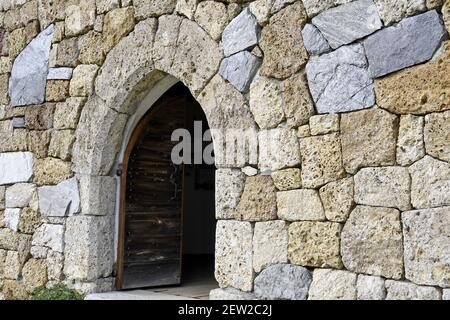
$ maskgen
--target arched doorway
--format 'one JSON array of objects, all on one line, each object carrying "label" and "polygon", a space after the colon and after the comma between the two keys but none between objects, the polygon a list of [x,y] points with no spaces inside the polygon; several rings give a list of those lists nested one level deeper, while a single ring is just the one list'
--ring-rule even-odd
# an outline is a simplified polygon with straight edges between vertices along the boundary
[{"label": "arched doorway", "polygon": [[[116,289],[128,289],[180,285],[185,285],[197,280],[197,275],[213,279],[214,265],[215,215],[214,203],[215,167],[204,162],[196,164],[191,163],[176,164],[171,160],[172,149],[180,142],[172,140],[172,133],[178,129],[184,129],[190,132],[192,145],[191,152],[195,153],[194,140],[202,137],[208,126],[203,110],[184,85],[178,83],[166,92],[142,118],[131,136],[124,154],[121,171],[119,228],[116,285]],[[193,132],[201,126],[201,132]],[[195,159],[193,153],[190,158]]]}]

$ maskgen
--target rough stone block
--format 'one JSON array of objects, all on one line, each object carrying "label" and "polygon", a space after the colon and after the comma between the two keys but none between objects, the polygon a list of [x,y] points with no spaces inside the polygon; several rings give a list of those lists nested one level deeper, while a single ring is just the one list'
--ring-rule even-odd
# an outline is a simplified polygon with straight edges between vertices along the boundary
[{"label": "rough stone block", "polygon": [[426,10],[426,0],[375,0],[378,10],[382,19],[386,25],[390,25],[403,19],[408,16],[414,15],[421,12]]},{"label": "rough stone block", "polygon": [[277,218],[277,210],[276,189],[272,179],[270,176],[258,175],[260,176],[247,177],[242,195],[239,203],[236,209],[237,218],[246,221],[262,221],[273,220]]},{"label": "rough stone block", "polygon": [[432,11],[413,17],[405,19],[395,26],[384,29],[365,40],[364,45],[369,65],[369,71],[372,78],[377,78],[396,71],[430,60],[436,51],[440,46],[445,34],[445,30],[441,19],[439,15],[436,11]]},{"label": "rough stone block", "polygon": [[220,289],[215,289],[210,292],[209,300],[215,301],[220,300],[242,300],[247,301],[252,300],[256,300],[256,297],[251,293],[241,291],[237,289],[231,288],[224,288],[226,289],[218,288]]},{"label": "rough stone block", "polygon": [[303,0],[304,5],[309,17],[313,17],[322,12],[329,9],[339,5],[351,2],[351,0]]},{"label": "rough stone block", "polygon": [[379,277],[362,275],[358,275],[357,284],[357,300],[384,300],[386,296],[385,280],[383,278]]},{"label": "rough stone block", "polygon": [[54,115],[55,104],[51,103],[47,103],[47,104],[28,107],[25,112],[25,123],[27,128],[31,130],[45,130],[53,128],[53,113]]},{"label": "rough stone block", "polygon": [[88,96],[92,94],[94,89],[94,81],[96,76],[99,69],[98,65],[79,65],[74,69],[73,74],[72,80],[70,82],[70,95],[73,97],[81,97]]},{"label": "rough stone block", "polygon": [[33,175],[34,157],[32,153],[28,152],[18,152],[14,153],[0,153],[0,185],[17,183],[24,182],[29,182]]},{"label": "rough stone block", "polygon": [[397,281],[390,280],[386,280],[386,284],[387,293],[386,300],[441,300],[441,293],[437,288],[420,286],[412,283]]},{"label": "rough stone block", "polygon": [[412,165],[409,169],[411,176],[411,201],[414,208],[420,209],[450,205],[450,183],[449,179],[450,175],[450,165],[446,162],[435,159],[429,156],[425,156],[424,158]]},{"label": "rough stone block", "polygon": [[412,164],[425,156],[425,149],[423,133],[424,127],[424,118],[412,115],[405,115],[400,117],[399,134],[397,144],[397,163],[403,166],[407,166]]},{"label": "rough stone block", "polygon": [[323,35],[314,25],[310,24],[306,24],[302,31],[302,34],[304,45],[309,54],[314,55],[320,55],[329,51],[331,51],[331,47]]},{"label": "rough stone block", "polygon": [[261,69],[261,74],[265,76],[281,79],[285,79],[293,75],[303,67],[308,59],[308,55],[304,47],[302,37],[300,32],[306,23],[306,14],[302,2],[298,2],[288,6],[272,16],[268,25],[263,28],[261,35],[260,46],[264,54],[264,60]]},{"label": "rough stone block", "polygon": [[[199,3],[195,12],[195,20],[214,40],[218,41],[221,37],[224,30],[229,22],[229,18],[227,12],[227,7],[224,3],[212,1],[203,1]],[[233,40],[231,40],[233,31],[229,30],[229,43],[227,43],[227,46],[232,45]],[[252,32],[249,30],[241,30],[241,32],[249,31],[249,35]],[[239,40],[233,43],[237,44]],[[193,3],[195,1],[189,0]],[[243,22],[245,25],[245,21],[240,21]],[[239,50],[235,52],[243,51]],[[180,3],[180,1],[176,4]],[[233,27],[237,27],[236,25]]]},{"label": "rough stone block", "polygon": [[135,25],[134,16],[134,8],[130,6],[131,7],[127,7],[113,10],[107,13],[104,18],[103,30],[102,47],[105,54],[106,54],[125,36],[132,31]]},{"label": "rough stone block", "polygon": [[114,216],[89,216],[81,215],[67,218],[65,237],[65,248],[64,253],[65,257],[64,274],[70,279],[86,281],[90,281],[111,276],[114,256],[113,250],[114,232]]},{"label": "rough stone block", "polygon": [[327,114],[325,115],[321,115],[313,116],[309,119],[310,131],[311,135],[315,136],[316,135],[322,135],[331,133],[335,132],[339,132],[339,123],[340,119],[338,114]]},{"label": "rough stone block", "polygon": [[16,232],[18,231],[20,218],[21,213],[21,209],[17,208],[6,208],[4,212],[4,223],[6,228],[8,228],[13,231]]},{"label": "rough stone block", "polygon": [[304,73],[299,73],[292,76],[284,82],[284,111],[286,118],[288,127],[295,128],[303,125],[307,125],[311,116],[314,115],[315,111],[314,103],[310,93],[306,76]]},{"label": "rough stone block", "polygon": [[342,231],[341,242],[341,249],[342,261],[347,269],[354,272],[387,277],[387,278],[400,279],[403,275],[403,252],[402,229],[399,210],[384,208],[357,206],[351,214]]},{"label": "rough stone block", "polygon": [[32,241],[32,245],[34,246],[50,248],[52,250],[60,253],[64,252],[64,226],[55,224],[42,224],[36,231],[33,235]]},{"label": "rough stone block", "polygon": [[288,231],[286,221],[271,221],[269,222],[260,222],[255,224],[253,239],[253,267],[256,273],[258,273],[268,266],[281,263],[287,263],[288,259],[287,253],[288,239]]},{"label": "rough stone block", "polygon": [[20,183],[9,187],[6,189],[5,198],[5,204],[7,208],[22,208],[28,206],[31,200],[36,189],[35,184],[24,183]]},{"label": "rough stone block", "polygon": [[313,280],[310,287],[308,300],[356,300],[357,296],[357,291],[356,287],[357,283],[357,275],[353,273],[346,271],[326,269],[315,269],[313,275]]},{"label": "rough stone block", "polygon": [[405,268],[406,278],[417,284],[439,286],[447,288],[450,287],[450,258],[449,254],[450,246],[450,207],[440,208],[406,212],[402,213],[403,231],[404,240]]},{"label": "rough stone block", "polygon": [[253,280],[254,276],[253,272],[252,259],[253,254],[252,243],[253,228],[251,222],[225,221],[219,221],[217,225],[216,242],[215,276],[221,288],[225,288],[230,286],[241,290],[247,292],[251,291],[253,287]]},{"label": "rough stone block", "polygon": [[70,80],[72,76],[73,70],[72,68],[50,68],[47,76],[47,80]]},{"label": "rough stone block", "polygon": [[406,211],[411,209],[410,198],[410,176],[407,168],[401,167],[381,167],[379,168],[363,168],[354,176],[355,186],[355,202],[358,204],[373,206],[397,208],[402,211]]},{"label": "rough stone block", "polygon": [[33,182],[39,185],[55,185],[62,182],[62,181],[66,180],[72,176],[71,166],[71,162],[65,162],[59,159],[51,158],[47,158],[43,159],[36,159],[34,167],[34,177]]},{"label": "rough stone block", "polygon": [[80,202],[78,182],[76,178],[72,178],[63,182],[62,182],[55,186],[46,186],[38,188],[39,204],[40,211],[44,216],[53,217],[63,217],[77,213],[80,209]]},{"label": "rough stone block", "polygon": [[79,0],[71,4],[72,3],[67,3],[65,11],[65,35],[68,37],[75,36],[81,34],[85,32],[94,26],[95,20],[96,11],[95,0]]},{"label": "rough stone block", "polygon": [[276,187],[279,191],[285,191],[297,189],[301,189],[301,170],[297,168],[293,168],[291,169],[287,169],[274,172],[271,175],[273,180]]},{"label": "rough stone block", "polygon": [[287,264],[278,264],[265,269],[255,278],[255,294],[258,299],[267,300],[306,300],[312,279],[311,273],[305,268],[299,266],[295,266]]},{"label": "rough stone block", "polygon": [[218,169],[216,172],[216,202],[216,219],[231,219],[236,217],[235,210],[240,200],[242,193],[244,189],[245,181],[245,175],[240,170],[230,169]]},{"label": "rough stone block", "polygon": [[363,46],[358,44],[341,47],[337,50],[319,57],[311,58],[306,67],[309,85],[313,99],[315,101],[318,113],[333,113],[353,111],[372,107],[375,103],[375,97],[373,85],[373,80],[370,78],[366,68],[367,64]]},{"label": "rough stone block", "polygon": [[331,221],[336,222],[345,222],[350,214],[355,205],[354,198],[354,182],[352,177],[332,182],[326,185],[320,189],[320,195],[322,203],[324,207],[325,213],[326,218]]},{"label": "rough stone block", "polygon": [[227,80],[238,90],[242,92],[247,92],[254,77],[257,71],[261,64],[261,62],[259,58],[246,51],[244,51],[224,59],[221,64],[219,72],[222,77]]},{"label": "rough stone block", "polygon": [[54,113],[54,119],[53,124],[55,129],[76,129],[81,112],[82,109],[86,101],[86,98],[68,98],[65,102],[57,104]]},{"label": "rough stone block", "polygon": [[382,28],[383,25],[378,13],[376,6],[372,0],[358,0],[328,10],[320,14],[312,19],[312,23],[320,30],[322,34],[327,40],[330,46],[335,49],[343,45],[347,45],[357,40],[367,36]]},{"label": "rough stone block", "polygon": [[345,177],[345,171],[343,165],[341,147],[341,137],[337,134],[332,134],[328,135],[311,137],[300,139],[300,151],[302,158],[302,184],[304,188],[318,188],[330,182],[338,180]]},{"label": "rough stone block", "polygon": [[278,215],[280,219],[291,221],[325,221],[325,213],[317,190],[304,189],[302,190],[296,190],[280,192],[277,193],[277,199]]},{"label": "rough stone block", "polygon": [[47,275],[47,268],[46,261],[42,259],[36,260],[38,259],[30,259],[24,266],[22,270],[23,283],[28,293],[32,294],[36,289],[40,287],[45,286],[48,280]]},{"label": "rough stone block", "polygon": [[228,25],[223,32],[222,37],[222,44],[224,51],[225,56],[229,56],[236,53],[250,48],[258,43],[260,35],[260,28],[255,17],[253,15],[247,7],[235,18]]},{"label": "rough stone block", "polygon": [[69,95],[69,87],[70,81],[64,80],[48,80],[47,83],[45,98],[46,102],[60,102],[66,100],[66,99]]},{"label": "rough stone block", "polygon": [[259,151],[259,167],[262,171],[269,170],[274,171],[291,167],[295,167],[301,164],[300,148],[298,139],[296,134],[296,130],[292,130],[283,128],[276,128],[278,129],[262,130],[258,133]]},{"label": "rough stone block", "polygon": [[176,4],[177,0],[133,0],[133,4],[135,8],[136,12],[136,18],[140,20],[145,18],[159,16],[172,13],[174,11]]},{"label": "rough stone block", "polygon": [[342,151],[344,166],[347,172],[352,173],[356,173],[359,168],[364,167],[381,166],[394,165],[396,158],[396,143],[398,132],[398,117],[380,109],[373,108],[371,109],[341,115],[341,135]]},{"label": "rough stone block", "polygon": [[324,268],[334,268],[338,269],[342,268],[342,263],[340,255],[340,236],[342,227],[339,223],[323,222],[294,222],[289,227],[289,237],[288,256],[291,263],[304,266]]},{"label": "rough stone block", "polygon": [[427,154],[444,161],[450,162],[450,111],[445,112],[441,113],[430,114],[425,117],[425,121],[424,136],[425,146]]},{"label": "rough stone block", "polygon": [[51,41],[54,30],[53,24],[40,33],[21,53],[15,60],[12,68],[9,86],[9,94],[12,106],[22,106],[26,105],[39,104],[44,102],[45,94],[46,80],[47,76]]}]

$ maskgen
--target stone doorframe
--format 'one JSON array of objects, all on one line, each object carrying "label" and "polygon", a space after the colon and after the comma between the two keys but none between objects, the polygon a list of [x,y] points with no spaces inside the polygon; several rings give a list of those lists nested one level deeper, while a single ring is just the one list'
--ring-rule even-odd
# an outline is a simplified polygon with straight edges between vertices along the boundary
[{"label": "stone doorframe", "polygon": [[[83,110],[76,133],[76,141],[73,153],[73,169],[80,181],[81,213],[68,218],[65,237],[66,247],[64,271],[69,280],[79,284],[83,291],[105,291],[111,288],[115,257],[114,235],[116,228],[115,218],[117,214],[115,208],[117,191],[116,170],[121,158],[121,152],[133,127],[145,110],[144,105],[149,106],[172,85],[179,80],[185,84],[202,107],[207,117],[211,129],[219,129],[223,127],[245,129],[257,127],[242,94],[218,75],[219,66],[223,56],[222,49],[207,33],[194,22],[178,16],[162,16],[158,20],[150,18],[137,24],[134,31],[124,38],[119,43],[108,55],[95,80],[95,92],[88,100]],[[232,168],[244,165],[232,164]]]}]

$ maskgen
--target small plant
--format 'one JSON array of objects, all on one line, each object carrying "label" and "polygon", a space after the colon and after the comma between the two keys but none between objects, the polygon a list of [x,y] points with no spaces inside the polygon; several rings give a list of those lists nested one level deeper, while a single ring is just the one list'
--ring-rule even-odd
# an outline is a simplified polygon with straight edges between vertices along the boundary
[{"label": "small plant", "polygon": [[36,289],[32,295],[31,300],[84,300],[84,295],[76,291],[69,288],[64,284],[58,284],[50,288],[42,287]]}]

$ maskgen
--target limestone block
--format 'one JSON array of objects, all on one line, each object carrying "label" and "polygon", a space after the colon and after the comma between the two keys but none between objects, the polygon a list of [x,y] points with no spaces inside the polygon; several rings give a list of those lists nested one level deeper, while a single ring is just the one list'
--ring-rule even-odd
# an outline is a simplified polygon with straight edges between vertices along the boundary
[{"label": "limestone block", "polygon": [[83,33],[92,28],[95,22],[96,8],[95,4],[96,0],[78,0],[73,3],[69,3],[66,7],[65,12],[65,35],[68,37],[75,36]]},{"label": "limestone block", "polygon": [[78,182],[76,178],[72,178],[62,182],[55,186],[46,186],[38,188],[39,204],[40,211],[42,215],[50,217],[62,217],[78,213],[80,209],[80,202]]},{"label": "limestone block", "polygon": [[361,167],[384,166],[395,164],[396,156],[396,139],[398,132],[398,117],[380,109],[373,108],[371,109],[341,115],[341,135],[342,151],[344,166],[347,172],[354,173]]},{"label": "limestone block", "polygon": [[[373,81],[370,77],[367,71],[367,61],[362,44],[354,44],[342,47],[330,53],[317,57],[311,58],[306,67],[306,70],[311,94],[316,104],[318,113],[333,113],[353,111],[372,107],[375,103],[375,96],[373,86]],[[345,86],[341,85],[346,82]]]},{"label": "limestone block", "polygon": [[342,269],[342,264],[340,253],[340,236],[342,227],[339,223],[323,222],[294,222],[289,227],[289,237],[288,256],[291,263],[304,266],[324,268],[331,268]]},{"label": "limestone block", "polygon": [[317,190],[303,189],[301,190],[296,190],[280,192],[277,193],[277,199],[278,215],[280,219],[291,221],[325,221],[325,213]]},{"label": "limestone block", "polygon": [[238,219],[246,221],[264,221],[277,219],[277,210],[276,189],[272,179],[270,176],[258,175],[260,176],[247,177],[242,195],[239,203],[236,209],[236,214]]},{"label": "limestone block", "polygon": [[333,49],[349,44],[357,40],[367,36],[382,28],[383,25],[373,0],[358,0],[328,10],[320,14],[312,19],[312,23],[317,27]]},{"label": "limestone block", "polygon": [[71,67],[73,68],[77,66],[77,62],[79,55],[78,38],[74,37],[68,38],[63,40],[55,46],[54,44],[52,51],[54,51],[55,56],[54,59],[55,59],[53,65],[50,61],[50,67]]},{"label": "limestone block", "polygon": [[329,221],[338,222],[345,222],[350,214],[355,205],[354,200],[354,182],[352,177],[346,178],[330,183],[326,185],[320,189],[320,195],[321,199],[325,212],[325,216]]},{"label": "limestone block", "polygon": [[261,129],[270,129],[275,128],[284,120],[282,87],[278,81],[264,77],[257,77],[250,86],[250,108],[255,118],[255,120]]},{"label": "limestone block", "polygon": [[14,153],[0,153],[0,185],[6,184],[10,184],[24,182],[28,182],[32,179],[33,173],[34,157],[32,153],[28,152],[18,152]]},{"label": "limestone block", "polygon": [[350,0],[303,0],[304,5],[309,17],[313,17],[320,13],[321,12],[327,10],[336,6],[350,2],[352,1]]},{"label": "limestone block", "polygon": [[278,129],[262,130],[258,133],[259,151],[259,168],[263,171],[268,169],[274,171],[286,168],[299,166],[301,162],[300,148],[296,133],[296,130],[292,130],[283,128],[276,128]]},{"label": "limestone block", "polygon": [[70,162],[65,162],[59,159],[51,158],[47,158],[43,159],[36,159],[34,167],[34,177],[33,182],[40,185],[55,185],[67,179],[72,175],[71,166]]},{"label": "limestone block", "polygon": [[264,54],[264,60],[261,69],[261,74],[265,76],[281,79],[285,79],[299,71],[306,63],[308,56],[303,44],[303,40],[300,31],[306,23],[306,13],[302,3],[298,2],[283,9],[271,17],[269,24],[263,28],[261,35],[260,46]]},{"label": "limestone block", "polygon": [[42,224],[36,231],[33,236],[32,243],[33,246],[37,246],[49,248],[54,251],[60,252],[64,252],[64,226],[60,225],[52,224]]},{"label": "limestone block", "polygon": [[20,54],[15,60],[12,69],[9,84],[9,94],[12,106],[22,106],[26,105],[39,104],[44,102],[50,50],[52,36],[54,31],[54,26],[51,25],[37,36]]},{"label": "limestone block", "polygon": [[73,72],[73,76],[70,82],[70,95],[73,97],[81,97],[88,96],[92,94],[94,90],[94,81],[96,76],[99,69],[98,65],[80,65],[75,68]]},{"label": "limestone block", "polygon": [[315,269],[313,275],[313,279],[310,287],[308,300],[357,300],[357,291],[356,287],[357,281],[357,275],[348,271],[325,269]]},{"label": "limestone block", "polygon": [[450,162],[450,111],[445,112],[441,113],[430,114],[425,117],[425,121],[424,136],[425,146],[427,154],[444,161]]},{"label": "limestone block", "polygon": [[20,218],[21,213],[21,209],[19,208],[6,208],[4,212],[4,223],[6,228],[8,228],[13,231],[16,232],[18,231]]},{"label": "limestone block", "polygon": [[53,117],[54,113],[55,105],[54,103],[46,103],[48,104],[34,106],[26,108],[25,115],[25,123],[27,128],[31,130],[45,130],[53,128]]},{"label": "limestone block", "polygon": [[313,116],[309,119],[310,121],[310,131],[311,135],[322,135],[331,133],[335,132],[339,132],[339,115],[335,114],[327,114],[325,115],[321,115]]},{"label": "limestone block", "polygon": [[82,215],[67,218],[65,237],[65,248],[64,253],[65,257],[64,270],[64,275],[70,279],[86,281],[90,281],[110,276],[112,272],[113,261],[114,257],[113,249],[114,227],[114,216],[89,216]]},{"label": "limestone block", "polygon": [[241,291],[237,289],[231,288],[224,288],[226,289],[218,288],[220,289],[215,289],[210,292],[209,300],[215,301],[220,300],[252,300],[256,300],[256,298],[254,294]]},{"label": "limestone block", "polygon": [[92,176],[83,175],[79,176],[80,194],[81,210],[83,214],[94,215],[114,215],[116,195],[116,178],[107,176]]},{"label": "limestone block", "polygon": [[224,51],[225,56],[229,56],[236,53],[250,48],[257,44],[259,40],[260,34],[260,28],[256,19],[247,7],[235,18],[230,22],[223,32],[222,37],[222,44]]},{"label": "limestone block", "polygon": [[274,2],[274,0],[257,0],[252,2],[251,2],[248,7],[251,13],[253,14],[260,25],[265,25],[268,21],[270,17],[271,9],[272,6]]},{"label": "limestone block", "polygon": [[219,221],[217,225],[216,242],[215,276],[221,288],[225,288],[230,286],[246,292],[252,291],[254,274],[253,275],[252,256],[253,256],[252,243],[253,228],[251,222],[225,221]]},{"label": "limestone block", "polygon": [[105,54],[109,52],[123,37],[132,31],[135,25],[134,18],[134,7],[126,7],[124,8],[116,9],[111,11],[106,14],[104,18],[102,46],[103,50]]},{"label": "limestone block", "polygon": [[175,11],[187,17],[188,19],[193,20],[197,8],[198,2],[198,0],[178,0],[176,6]]},{"label": "limestone block", "polygon": [[306,300],[312,279],[311,273],[305,268],[288,264],[279,264],[267,268],[258,275],[255,280],[255,294],[258,299],[267,300]]},{"label": "limestone block", "polygon": [[445,30],[440,17],[436,11],[431,11],[423,14],[405,19],[395,26],[384,29],[368,38],[364,42],[365,50],[369,64],[369,72],[372,78],[377,78],[385,75],[429,60],[440,46],[445,34]]},{"label": "limestone block", "polygon": [[450,205],[450,183],[449,179],[450,173],[450,165],[446,162],[440,161],[429,156],[425,156],[424,158],[412,165],[409,169],[411,176],[411,201],[414,208],[421,209],[433,207],[446,206]]},{"label": "limestone block", "polygon": [[312,24],[306,24],[302,31],[302,36],[304,45],[306,49],[310,55],[320,55],[332,50],[328,42],[320,31]]},{"label": "limestone block", "polygon": [[96,10],[97,14],[102,14],[117,8],[120,7],[120,0],[96,0]]},{"label": "limestone block", "polygon": [[64,20],[65,16],[65,12],[66,0],[58,0],[52,1],[42,0],[38,0],[38,17],[41,24],[42,28],[45,28],[56,20]]},{"label": "limestone block", "polygon": [[407,166],[412,164],[425,156],[425,149],[423,133],[424,127],[424,118],[412,115],[405,115],[400,117],[399,134],[397,145],[397,161],[400,165]]},{"label": "limestone block", "polygon": [[28,206],[36,189],[35,184],[24,183],[20,183],[9,187],[6,189],[5,198],[5,204],[7,208],[22,208]]},{"label": "limestone block", "polygon": [[102,46],[102,33],[94,31],[91,31],[81,37],[80,36],[79,45],[79,59],[80,63],[85,64],[94,64],[101,65],[105,59],[105,55],[103,50],[99,50]]},{"label": "limestone block", "polygon": [[64,80],[48,80],[47,83],[46,91],[45,96],[45,100],[48,102],[60,102],[66,100],[66,99],[69,95],[69,87],[70,81]]},{"label": "limestone block", "polygon": [[22,267],[19,257],[19,253],[16,251],[8,251],[6,256],[4,268],[4,272],[3,277],[6,279],[18,280]]},{"label": "limestone block", "polygon": [[386,25],[390,25],[403,19],[408,16],[414,15],[421,12],[426,10],[425,0],[375,0],[378,10],[382,19]]},{"label": "limestone block", "polygon": [[177,0],[133,0],[133,4],[135,8],[136,12],[136,18],[140,20],[145,18],[159,16],[172,13],[174,11],[176,4]]},{"label": "limestone block", "polygon": [[72,68],[50,68],[47,76],[47,80],[70,80],[72,76],[73,70]]},{"label": "limestone block", "polygon": [[288,231],[286,221],[270,221],[268,222],[259,222],[255,224],[253,239],[253,267],[256,273],[258,273],[265,268],[272,265],[282,263],[287,263],[288,259],[287,253],[288,239]]},{"label": "limestone block", "polygon": [[30,294],[34,292],[37,288],[44,286],[47,282],[47,268],[46,261],[42,259],[36,260],[38,259],[30,259],[24,266],[22,272],[23,278],[23,282],[26,289]]},{"label": "limestone block", "polygon": [[379,277],[363,275],[358,275],[357,284],[357,300],[384,300],[386,296],[385,280],[383,278]]},{"label": "limestone block", "polygon": [[239,91],[244,93],[248,91],[251,83],[259,68],[261,64],[260,59],[247,51],[243,51],[224,59],[221,64],[219,72],[222,77],[230,82]]},{"label": "limestone block", "polygon": [[305,73],[299,73],[292,76],[284,82],[284,111],[287,121],[288,127],[297,127],[308,124],[310,118],[315,112],[314,102],[311,97]]},{"label": "limestone block", "polygon": [[20,217],[19,226],[19,231],[22,233],[29,234],[33,234],[37,228],[41,223],[41,217],[36,210],[34,210],[28,207],[23,209],[22,210]]},{"label": "limestone block", "polygon": [[354,176],[355,186],[355,203],[360,204],[374,206],[397,208],[402,211],[405,211],[411,209],[410,198],[410,177],[407,168],[401,167],[381,167],[379,168],[363,168]]},{"label": "limestone block", "polygon": [[73,145],[75,141],[75,135],[73,130],[57,130],[52,132],[51,139],[48,152],[49,156],[61,159],[67,161],[71,159],[72,155],[72,151]]},{"label": "limestone block", "polygon": [[300,142],[300,152],[302,156],[302,184],[304,188],[318,188],[330,182],[338,180],[345,177],[345,172],[343,167],[341,147],[341,137],[337,134],[330,134],[330,135],[310,137],[301,139]]},{"label": "limestone block", "polygon": [[221,38],[222,33],[229,22],[227,12],[227,8],[225,4],[219,2],[211,1],[203,1],[199,3],[195,12],[195,20],[201,27],[205,29],[207,33],[211,36],[211,38],[217,41]]},{"label": "limestone block", "polygon": [[74,98],[70,97],[65,102],[56,104],[54,114],[54,118],[53,125],[55,129],[76,129],[81,112],[82,109],[86,101],[86,98]]},{"label": "limestone block", "polygon": [[0,231],[0,248],[7,250],[17,250],[19,245],[19,234],[9,229],[5,228],[1,228]]},{"label": "limestone block", "polygon": [[442,9],[443,19],[448,32],[450,32],[450,2],[447,0],[445,0]]},{"label": "limestone block", "polygon": [[63,273],[62,272],[64,259],[64,255],[61,253],[53,251],[49,251],[47,257],[47,272],[48,280],[52,281],[50,280],[58,281],[62,280]]},{"label": "limestone block", "polygon": [[419,210],[420,211],[411,211],[402,213],[403,231],[404,240],[405,268],[406,278],[417,284],[439,286],[447,288],[450,287],[450,258],[449,254],[450,246],[450,207],[443,207],[443,208]]},{"label": "limestone block", "polygon": [[274,172],[271,175],[275,185],[279,191],[286,191],[296,189],[301,189],[301,170],[297,168],[293,168],[291,169],[287,169]]},{"label": "limestone block", "polygon": [[387,293],[386,300],[441,300],[441,294],[439,290],[435,288],[429,287],[419,286],[412,283],[397,281],[390,280],[386,280],[386,285]]},{"label": "limestone block", "polygon": [[342,231],[341,242],[341,249],[342,261],[347,269],[354,272],[372,275],[383,276],[387,278],[400,279],[403,275],[403,252],[402,229],[399,210],[386,208],[357,206],[352,212]]},{"label": "limestone block", "polygon": [[245,181],[245,175],[240,170],[232,169],[218,169],[216,172],[216,201],[215,199],[216,207],[216,219],[232,219],[236,217],[235,210],[240,200],[242,193],[244,189]]}]

